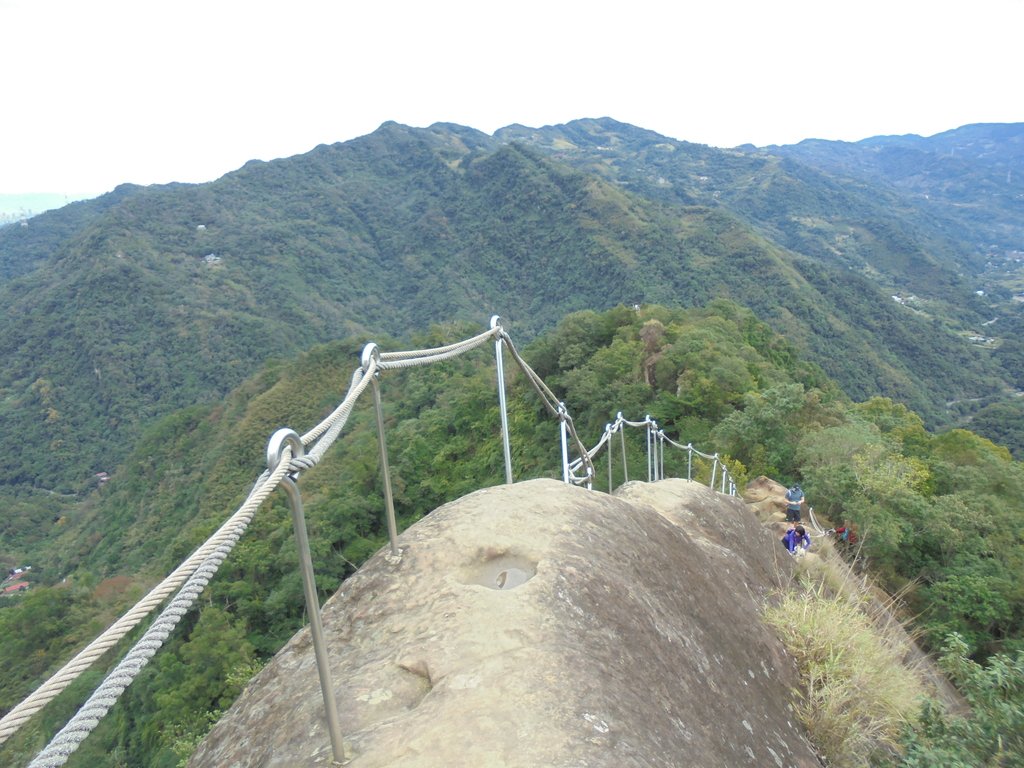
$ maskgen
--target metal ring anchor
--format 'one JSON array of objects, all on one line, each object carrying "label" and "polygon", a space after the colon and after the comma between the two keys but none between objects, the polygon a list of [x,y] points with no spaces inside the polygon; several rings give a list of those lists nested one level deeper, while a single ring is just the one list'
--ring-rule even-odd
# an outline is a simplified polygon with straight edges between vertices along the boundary
[{"label": "metal ring anchor", "polygon": [[[364,372],[368,371],[371,362],[380,362],[380,351],[378,346],[375,342],[370,342],[365,345],[361,354],[361,366]],[[379,372],[379,369],[375,374]]]},{"label": "metal ring anchor", "polygon": [[[305,454],[305,447],[297,433],[289,428],[281,428],[272,435],[268,443],[267,452],[267,465],[271,472],[277,468],[282,458],[284,449],[286,446],[291,448],[292,458],[302,458]],[[288,475],[294,480],[294,473]]]}]

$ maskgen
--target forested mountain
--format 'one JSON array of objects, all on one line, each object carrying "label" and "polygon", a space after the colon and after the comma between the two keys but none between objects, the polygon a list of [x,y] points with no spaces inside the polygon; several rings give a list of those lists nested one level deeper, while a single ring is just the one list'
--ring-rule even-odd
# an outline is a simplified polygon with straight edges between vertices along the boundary
[{"label": "forested mountain", "polygon": [[[907,407],[881,397],[855,404],[813,364],[748,310],[718,299],[701,308],[646,307],[574,312],[522,350],[530,365],[571,409],[577,430],[592,445],[615,410],[653,416],[672,438],[720,450],[739,483],[759,474],[801,481],[823,520],[857,525],[875,578],[891,590],[899,590],[932,649],[954,631],[978,659],[1022,651],[1021,522],[1024,517],[1024,470],[1004,449],[961,429],[933,436]],[[239,505],[263,462],[267,435],[284,424],[303,431],[336,406],[356,364],[362,340],[353,338],[313,348],[293,359],[271,363],[221,401],[182,410],[151,425],[107,485],[67,513],[33,548],[38,576],[31,591],[0,606],[1,711],[11,705],[187,555]],[[197,605],[68,765],[177,766],[256,668],[305,622],[288,507],[276,493],[260,511]],[[395,505],[401,529],[444,502],[503,481],[493,357],[488,348],[434,367],[389,371],[382,379]],[[351,569],[386,542],[374,418],[365,396],[356,408],[341,440],[301,482],[321,600],[329,596]],[[558,425],[541,405],[531,385],[509,369],[509,429],[516,479],[560,476]],[[980,702],[978,724],[965,734],[937,719],[934,731],[907,732],[919,748],[937,740],[963,751],[962,764],[977,764],[998,741],[1003,715],[1012,724],[1015,710]],[[74,709],[103,672],[98,669],[64,694],[0,749],[0,763],[22,765]],[[401,348],[437,347],[479,332],[480,325],[438,325],[402,341]],[[643,477],[646,458],[641,434],[624,440],[631,478]],[[686,455],[668,455],[667,474],[685,477]],[[616,486],[626,478],[617,456],[612,469]]]},{"label": "forested mountain", "polygon": [[369,136],[274,162],[254,162],[209,184],[129,187],[34,218],[26,226],[0,229],[0,328],[0,445],[11,460],[4,485],[78,491],[99,471],[110,471],[150,420],[194,403],[216,401],[266,361],[350,333],[397,334],[438,321],[501,314],[524,340],[551,326],[569,310],[649,303],[691,306],[722,296],[749,306],[825,369],[856,399],[882,393],[906,402],[935,426],[951,421],[950,401],[987,402],[1019,384],[988,346],[969,342],[995,310],[989,297],[977,296],[972,247],[891,188],[844,180],[791,159],[754,151],[724,151],[677,141],[609,120],[586,120],[536,131],[511,126],[492,136],[450,124],[415,130],[389,122]]},{"label": "forested mountain", "polygon": [[1024,251],[1024,179],[1021,168],[1024,163],[1024,127],[1020,124],[975,124],[925,138],[918,136],[879,136],[853,143],[806,140],[796,145],[767,148],[767,152],[791,158],[840,177],[894,188],[922,210],[934,212],[937,218],[947,219],[958,229],[960,238],[974,245],[978,258],[1000,260],[1006,251]]}]

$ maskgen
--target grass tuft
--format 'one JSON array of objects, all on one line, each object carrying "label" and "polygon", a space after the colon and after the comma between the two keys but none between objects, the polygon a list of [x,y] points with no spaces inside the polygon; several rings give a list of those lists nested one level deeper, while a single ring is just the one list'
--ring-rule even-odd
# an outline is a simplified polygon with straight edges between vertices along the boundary
[{"label": "grass tuft", "polygon": [[849,595],[830,594],[823,586],[812,587],[783,594],[779,603],[766,609],[766,620],[774,627],[797,662],[801,681],[801,698],[797,711],[813,742],[832,767],[839,768],[869,767],[880,755],[896,753],[904,725],[916,717],[924,691],[918,676],[903,663],[907,648],[894,634],[878,628],[864,612],[865,601]]}]

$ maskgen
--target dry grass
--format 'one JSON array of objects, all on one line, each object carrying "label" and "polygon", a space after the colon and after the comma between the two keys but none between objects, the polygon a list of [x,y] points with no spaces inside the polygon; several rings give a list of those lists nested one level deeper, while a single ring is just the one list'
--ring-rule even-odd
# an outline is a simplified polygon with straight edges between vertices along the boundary
[{"label": "dry grass", "polygon": [[903,663],[908,647],[897,634],[876,625],[865,611],[870,603],[866,594],[853,594],[849,580],[843,580],[843,590],[833,589],[839,576],[823,562],[818,585],[786,593],[777,606],[766,609],[766,619],[776,630],[797,661],[801,677],[801,700],[797,710],[818,750],[836,768],[857,768],[870,765],[881,754],[895,751],[904,724],[918,713],[923,687],[917,674]]}]

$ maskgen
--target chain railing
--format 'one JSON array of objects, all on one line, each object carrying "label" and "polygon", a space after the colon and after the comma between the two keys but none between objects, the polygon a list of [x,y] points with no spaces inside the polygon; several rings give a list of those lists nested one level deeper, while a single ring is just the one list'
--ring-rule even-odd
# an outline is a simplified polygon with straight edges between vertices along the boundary
[{"label": "chain railing", "polygon": [[571,414],[521,356],[495,314],[486,333],[443,347],[399,352],[382,352],[374,342],[366,345],[344,400],[325,420],[301,437],[289,427],[279,429],[271,436],[267,449],[267,468],[238,512],[161,584],[35,692],[0,719],[0,743],[2,743],[178,588],[182,588],[150,629],[68,723],[35,758],[29,768],[55,768],[64,764],[166,639],[173,627],[199,596],[263,502],[278,486],[284,491],[291,510],[304,594],[334,760],[341,763],[345,757],[326,649],[299,483],[300,473],[315,466],[339,436],[358,398],[368,387],[372,389],[391,559],[401,558],[391,481],[380,382],[382,372],[449,360],[473,350],[490,341],[494,341],[505,481],[509,485],[514,480],[509,437],[503,351],[507,351],[559,426],[562,481],[592,489],[596,474],[593,460],[603,448],[608,450],[609,493],[613,490],[612,451],[614,433],[619,433],[624,483],[629,481],[624,427],[645,429],[648,482],[663,480],[665,443],[688,453],[686,480],[693,481],[693,455],[712,462],[709,488],[735,496],[737,486],[718,454],[709,455],[670,439],[648,414],[642,421],[629,421],[620,411],[593,448],[588,450],[579,438]]}]

